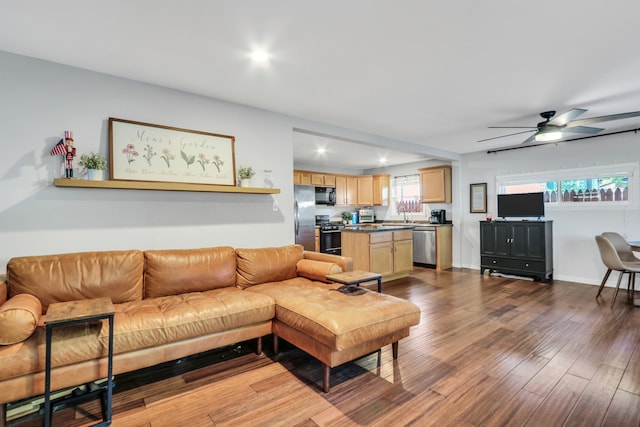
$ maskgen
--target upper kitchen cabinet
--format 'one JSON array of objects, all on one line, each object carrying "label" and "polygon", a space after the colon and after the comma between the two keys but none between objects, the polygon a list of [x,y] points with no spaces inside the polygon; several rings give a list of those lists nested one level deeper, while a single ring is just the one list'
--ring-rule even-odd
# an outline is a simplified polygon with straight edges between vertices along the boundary
[{"label": "upper kitchen cabinet", "polygon": [[316,186],[325,187],[335,187],[336,184],[335,180],[336,176],[331,174],[327,174],[315,172],[299,170],[294,170],[293,174],[293,178],[294,184],[312,185]]},{"label": "upper kitchen cabinet", "polygon": [[311,184],[315,186],[328,187],[335,187],[336,183],[335,179],[335,175],[331,175],[315,173],[311,173]]},{"label": "upper kitchen cabinet", "polygon": [[294,184],[311,185],[311,173],[309,172],[304,171],[294,170],[293,178]]},{"label": "upper kitchen cabinet", "polygon": [[357,176],[357,205],[373,205],[373,176]]},{"label": "upper kitchen cabinet", "polygon": [[380,206],[389,204],[390,194],[390,176],[385,174],[377,175],[365,175],[361,176],[353,175],[337,175],[325,173],[298,170],[294,170],[293,176],[294,180],[294,184],[304,184],[322,187],[335,187],[336,191],[336,205],[343,206]]},{"label": "upper kitchen cabinet", "polygon": [[422,196],[422,203],[451,203],[452,199],[452,195],[451,166],[438,166],[436,167],[424,168],[418,169],[420,176]]},{"label": "upper kitchen cabinet", "polygon": [[358,200],[358,176],[339,175],[335,177],[336,199],[336,205],[346,206],[351,205],[356,205]]},{"label": "upper kitchen cabinet", "polygon": [[390,190],[390,175],[373,175],[373,206],[389,206]]}]

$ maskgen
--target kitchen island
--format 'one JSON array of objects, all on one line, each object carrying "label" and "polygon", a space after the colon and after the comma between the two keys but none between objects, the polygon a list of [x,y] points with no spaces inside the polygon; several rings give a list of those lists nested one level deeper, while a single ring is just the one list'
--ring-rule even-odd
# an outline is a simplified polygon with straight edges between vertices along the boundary
[{"label": "kitchen island", "polygon": [[341,232],[342,250],[342,255],[353,258],[353,270],[362,270],[381,274],[383,282],[409,276],[413,268],[413,243],[412,234],[415,224],[369,224],[347,227]]}]

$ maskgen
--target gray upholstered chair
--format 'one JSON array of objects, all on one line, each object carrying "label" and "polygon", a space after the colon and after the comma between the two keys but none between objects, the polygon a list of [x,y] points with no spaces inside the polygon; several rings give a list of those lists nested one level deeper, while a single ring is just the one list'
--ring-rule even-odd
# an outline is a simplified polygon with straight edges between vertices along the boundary
[{"label": "gray upholstered chair", "polygon": [[629,245],[624,237],[618,233],[614,232],[605,232],[601,234],[601,235],[611,242],[614,246],[621,260],[626,263],[637,263],[640,267],[640,259],[634,255],[630,245]]},{"label": "gray upholstered chair", "polygon": [[635,290],[635,273],[640,272],[640,264],[631,261],[627,262],[621,260],[620,256],[613,243],[607,238],[601,235],[595,237],[600,253],[602,261],[608,269],[602,281],[595,299],[599,297],[611,272],[616,271],[620,272],[612,301],[612,307],[617,296],[622,278],[625,273],[629,274],[628,291],[632,291]]}]

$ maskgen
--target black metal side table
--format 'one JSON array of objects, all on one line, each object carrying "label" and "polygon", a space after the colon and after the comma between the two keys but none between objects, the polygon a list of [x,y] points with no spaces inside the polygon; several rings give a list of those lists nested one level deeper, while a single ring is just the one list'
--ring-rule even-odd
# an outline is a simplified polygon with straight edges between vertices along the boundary
[{"label": "black metal side table", "polygon": [[46,335],[45,393],[44,412],[44,427],[50,427],[52,418],[51,395],[51,368],[52,334],[54,328],[79,323],[93,322],[105,319],[109,320],[107,386],[106,391],[100,389],[95,392],[106,393],[106,400],[103,393],[102,403],[103,421],[93,426],[111,426],[112,412],[112,384],[113,340],[114,314],[115,310],[111,300],[107,298],[96,298],[98,299],[83,300],[49,304],[45,319]]}]

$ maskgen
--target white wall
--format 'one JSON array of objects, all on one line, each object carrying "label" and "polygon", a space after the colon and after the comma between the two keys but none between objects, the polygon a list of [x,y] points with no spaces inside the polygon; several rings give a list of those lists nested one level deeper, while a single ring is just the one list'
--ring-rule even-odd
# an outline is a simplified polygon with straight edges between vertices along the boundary
[{"label": "white wall", "polygon": [[[496,214],[496,176],[500,175],[571,169],[585,167],[636,162],[640,161],[640,136],[633,133],[617,135],[511,151],[494,154],[481,152],[464,155],[460,163],[460,219],[454,222],[454,265],[479,269],[480,262],[479,249],[479,222],[485,214],[469,214],[469,184],[483,182],[488,184],[488,209]],[[598,285],[606,269],[601,262],[594,236],[605,231],[616,231],[634,240],[640,239],[640,213],[637,206],[608,208],[586,204],[567,208],[547,208],[545,216],[547,220],[553,220],[554,266],[554,278]],[[639,185],[638,176],[633,176],[631,185]]]},{"label": "white wall", "polygon": [[[0,273],[10,257],[18,256],[93,250],[164,248],[185,248],[224,245],[252,247],[281,245],[293,243],[292,201],[292,150],[291,133],[294,119],[272,113],[163,88],[52,63],[0,52],[0,127],[2,131],[0,165]],[[128,190],[59,188],[53,186],[53,179],[61,176],[61,157],[50,157],[49,152],[67,130],[73,130],[78,154],[94,151],[108,154],[108,117],[113,117],[236,136],[235,151],[236,165],[251,165],[257,172],[255,185],[262,181],[264,168],[273,170],[272,179],[282,194],[264,195]],[[273,200],[279,201],[280,210],[272,211]]]}]

